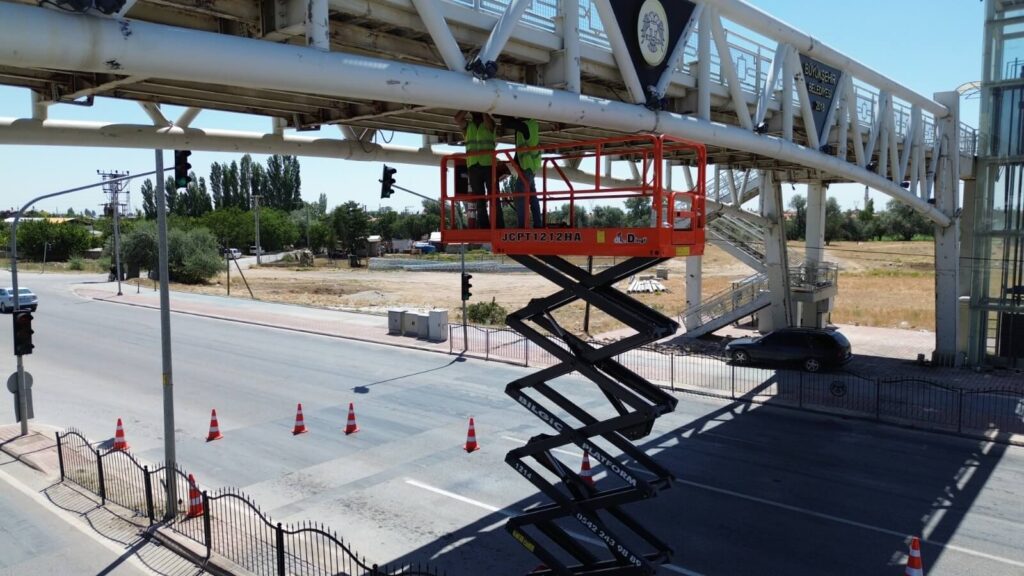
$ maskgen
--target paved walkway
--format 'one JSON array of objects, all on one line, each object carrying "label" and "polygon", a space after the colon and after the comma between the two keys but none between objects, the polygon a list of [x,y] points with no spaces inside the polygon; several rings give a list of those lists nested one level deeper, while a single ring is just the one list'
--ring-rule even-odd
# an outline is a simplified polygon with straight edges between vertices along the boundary
[{"label": "paved walkway", "polygon": [[[449,354],[453,345],[448,342],[431,342],[411,337],[388,334],[388,316],[334,310],[298,305],[173,291],[170,301],[171,311],[231,321]],[[981,372],[965,369],[944,369],[919,365],[916,361],[918,353],[929,359],[934,345],[934,332],[842,325],[840,329],[851,342],[855,357],[844,369],[867,378],[917,378],[975,389],[1001,388],[1024,389],[1024,376],[1019,371],[1007,370]],[[470,356],[523,364],[522,338],[510,333],[485,339],[479,330],[470,330]],[[126,292],[117,297],[112,284],[80,284],[72,288],[81,297],[108,302],[159,309],[159,295],[157,291]],[[721,336],[736,337],[757,334],[752,329],[729,326],[719,331]],[[616,339],[632,333],[628,328],[599,335],[598,340]],[[530,365],[543,365],[545,361],[539,353],[528,352]],[[462,334],[457,330],[453,347],[462,348]],[[680,338],[676,335],[661,342],[666,343]]]},{"label": "paved walkway", "polygon": [[[431,342],[411,337],[388,334],[388,318],[384,315],[340,311],[290,304],[181,292],[172,292],[170,300],[171,311],[175,312],[225,320],[369,342],[379,343],[446,353],[450,352],[449,342]],[[109,286],[93,284],[79,284],[72,289],[80,297],[115,303],[159,309],[159,292],[150,290],[137,293],[127,290],[119,297]]]}]

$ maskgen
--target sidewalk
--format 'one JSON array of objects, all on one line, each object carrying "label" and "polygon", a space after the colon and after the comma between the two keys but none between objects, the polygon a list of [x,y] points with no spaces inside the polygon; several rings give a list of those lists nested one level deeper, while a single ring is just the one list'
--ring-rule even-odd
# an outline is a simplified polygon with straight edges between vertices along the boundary
[{"label": "sidewalk", "polygon": [[[377,343],[448,354],[451,350],[448,342],[431,342],[410,337],[388,334],[388,320],[386,316],[309,307],[300,305],[180,292],[172,292],[170,300],[170,309],[174,312],[268,327],[284,329],[367,342]],[[159,309],[159,292],[146,289],[137,294],[126,287],[122,296],[117,296],[110,287],[99,287],[94,284],[80,284],[72,287],[72,291],[80,297],[114,303]]]},{"label": "sidewalk", "polygon": [[[20,437],[20,424],[0,425],[0,464],[3,468],[0,484],[12,492],[21,491],[29,494],[39,507],[38,514],[44,517],[54,513],[80,533],[93,539],[97,549],[107,548],[121,555],[100,573],[154,573],[166,576],[199,576],[205,574],[229,576],[233,573],[222,566],[223,562],[212,564],[204,562],[202,556],[179,535],[158,525],[151,527],[112,504],[103,505],[95,495],[69,482],[61,482],[55,434],[57,429],[51,426],[31,424],[29,436]],[[129,560],[135,571],[123,567]],[[59,573],[68,573],[66,565]]]}]

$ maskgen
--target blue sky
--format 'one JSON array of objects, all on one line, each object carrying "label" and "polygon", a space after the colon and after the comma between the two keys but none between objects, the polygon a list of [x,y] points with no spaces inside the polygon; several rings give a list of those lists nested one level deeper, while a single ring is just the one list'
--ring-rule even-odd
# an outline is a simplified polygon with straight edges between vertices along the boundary
[{"label": "blue sky", "polygon": [[[980,79],[984,2],[971,0],[748,0],[750,3],[903,84],[927,96],[940,91],[954,90],[959,84]],[[125,170],[135,173],[153,170],[154,153],[148,150],[23,146],[0,146],[0,172],[5,180],[0,209],[19,205],[38,195],[98,181],[97,170]],[[373,210],[379,206],[379,164],[301,157],[303,198],[313,201],[324,192],[331,206],[353,199]],[[98,98],[93,108],[64,105],[50,107],[50,118],[58,119],[150,124],[150,120],[136,103]],[[192,125],[196,127],[269,132],[269,118],[204,111]],[[79,193],[41,203],[36,207],[53,211],[96,209],[104,200],[99,191]],[[0,117],[30,117],[29,91],[0,86]],[[436,171],[426,167],[398,166],[397,183],[428,195],[438,195],[437,189],[420,188],[420,183],[437,181]],[[189,158],[197,174],[206,176],[212,162],[229,162],[240,155],[196,152]],[[844,207],[853,208],[862,204],[863,186],[841,184],[830,189]],[[418,207],[419,199],[399,192],[385,203],[398,210]],[[962,120],[977,126],[977,100],[963,100]],[[133,206],[140,206],[139,180],[131,184]],[[393,142],[401,144],[418,144],[418,137],[405,139],[399,134]],[[165,107],[165,115],[173,120],[181,112],[177,107]],[[886,196],[874,192],[876,207],[884,206]],[[172,162],[172,155],[167,152],[164,162]],[[266,156],[254,155],[260,163]]]}]

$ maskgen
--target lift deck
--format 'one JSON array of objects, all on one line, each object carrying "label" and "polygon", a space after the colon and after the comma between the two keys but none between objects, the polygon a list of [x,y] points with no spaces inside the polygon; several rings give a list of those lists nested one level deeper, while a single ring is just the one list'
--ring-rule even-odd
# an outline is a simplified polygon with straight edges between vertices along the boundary
[{"label": "lift deck", "polygon": [[[622,508],[628,503],[652,497],[672,485],[673,475],[632,443],[651,433],[656,418],[675,409],[677,399],[617,362],[618,355],[675,333],[678,323],[614,288],[614,284],[675,256],[701,255],[704,247],[706,153],[703,145],[662,136],[643,135],[567,145],[531,148],[542,152],[542,168],[536,179],[536,195],[544,215],[542,228],[497,228],[496,209],[521,195],[528,210],[531,193],[503,192],[487,197],[470,194],[465,179],[465,154],[446,156],[442,161],[442,242],[490,244],[494,253],[503,253],[562,288],[548,297],[538,298],[508,316],[507,324],[561,362],[510,383],[505,392],[554,429],[507,453],[506,462],[553,501],[509,520],[506,527],[513,537],[544,563],[531,574],[584,575],[650,575],[671,558],[672,549]],[[636,334],[599,348],[560,327],[552,312],[577,300],[585,301],[633,329]],[[652,201],[649,227],[594,228],[579,226],[576,208],[583,202],[609,203],[639,196]],[[572,390],[553,380],[576,371],[596,384],[607,401],[606,406],[585,408],[572,398]],[[609,473],[596,488],[578,475],[579,462],[563,463],[552,452],[573,443]],[[667,158],[696,166],[695,188],[681,192],[665,190],[663,167]],[[492,190],[513,190],[503,178],[522,177],[511,148],[493,152],[491,167]],[[640,177],[630,184],[602,182],[601,168],[608,157],[633,161]],[[565,256],[618,256],[626,259],[594,274],[567,260]],[[603,545],[597,549],[572,536],[574,520]],[[568,221],[548,222],[548,212],[568,203]],[[474,207],[479,199],[488,201],[488,222],[476,222]],[[589,174],[593,181],[580,185],[581,174]],[[575,170],[573,181],[566,174]]]}]

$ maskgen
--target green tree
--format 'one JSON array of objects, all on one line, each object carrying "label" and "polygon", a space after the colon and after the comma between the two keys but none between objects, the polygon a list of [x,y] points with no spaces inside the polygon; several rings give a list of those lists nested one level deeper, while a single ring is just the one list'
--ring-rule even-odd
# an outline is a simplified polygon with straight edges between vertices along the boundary
[{"label": "green tree", "polygon": [[626,210],[625,227],[648,227],[650,223],[651,198],[639,196],[626,199],[624,202]]},{"label": "green tree", "polygon": [[369,232],[369,217],[361,205],[353,201],[349,201],[335,208],[331,215],[333,229],[342,250],[351,253],[363,247]]},{"label": "green tree", "polygon": [[786,237],[790,240],[802,240],[806,237],[807,205],[806,198],[801,195],[795,195],[790,201],[789,206],[795,212],[795,216],[786,221]]},{"label": "green tree", "polygon": [[933,236],[933,227],[925,217],[908,205],[895,199],[891,199],[887,204],[887,209],[883,217],[887,234],[903,241],[911,241],[916,235]]},{"label": "green tree", "polygon": [[122,235],[121,242],[122,260],[127,270],[155,270],[158,264],[158,237],[156,223],[151,221],[145,221],[126,234]]},{"label": "green tree", "polygon": [[372,226],[373,233],[381,236],[382,241],[389,245],[395,237],[397,231],[398,217],[398,213],[389,207],[385,207],[378,212],[373,219]]},{"label": "green tree", "polygon": [[223,174],[222,191],[225,207],[236,207],[245,210],[249,208],[247,199],[243,197],[240,191],[240,181],[238,164],[236,161],[232,161]]},{"label": "green tree", "polygon": [[221,164],[215,162],[211,164],[210,177],[210,190],[212,197],[212,201],[215,209],[225,208],[223,194],[223,169]]},{"label": "green tree", "polygon": [[620,228],[625,226],[626,216],[625,212],[620,208],[613,206],[604,206],[598,205],[593,208],[591,218],[591,222],[594,227],[603,228]]},{"label": "green tree", "polygon": [[173,229],[168,231],[168,270],[171,281],[192,284],[204,283],[220,271],[222,264],[216,240],[211,232],[203,227],[192,230]]},{"label": "green tree", "polygon": [[299,239],[299,229],[287,212],[272,208],[260,208],[260,242],[265,250],[279,250],[289,245],[293,245]]},{"label": "green tree", "polygon": [[212,211],[202,216],[200,220],[200,225],[206,228],[227,248],[231,247],[242,248],[249,245],[251,239],[254,235],[253,231],[254,225],[253,219],[249,212],[244,211],[237,207],[231,207]]},{"label": "green tree", "polygon": [[250,205],[251,200],[253,179],[253,162],[252,158],[249,154],[245,154],[241,159],[239,165],[239,200],[245,204],[238,206],[244,208]]},{"label": "green tree", "polygon": [[146,219],[155,219],[157,216],[157,211],[155,202],[153,181],[147,178],[141,185],[141,192],[143,200],[143,208]]},{"label": "green tree", "polygon": [[826,202],[825,226],[824,235],[825,244],[830,245],[832,241],[842,239],[842,234],[844,219],[842,211],[835,197],[829,197]]},{"label": "green tree", "polygon": [[91,235],[83,225],[72,223],[55,224],[45,220],[22,220],[17,227],[18,251],[19,258],[33,260],[42,260],[45,248],[47,260],[65,261],[74,256],[80,256],[90,248]]}]

